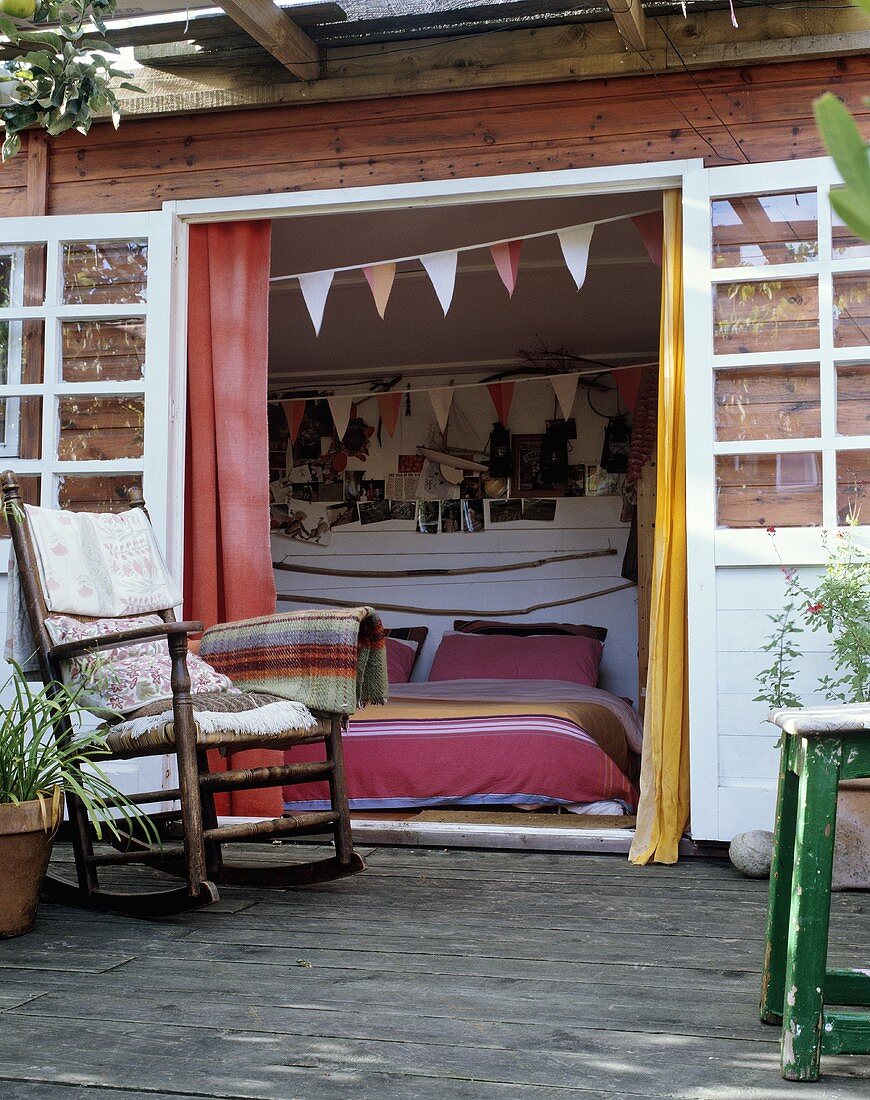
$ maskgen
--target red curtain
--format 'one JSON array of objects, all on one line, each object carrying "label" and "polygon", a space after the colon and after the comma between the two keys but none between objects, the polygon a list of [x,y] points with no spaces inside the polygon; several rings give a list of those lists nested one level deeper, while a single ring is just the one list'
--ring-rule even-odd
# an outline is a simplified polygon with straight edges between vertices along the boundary
[{"label": "red curtain", "polygon": [[[189,234],[188,386],[185,501],[184,616],[208,625],[274,613],[276,602],[269,535],[267,392],[268,370],[268,309],[271,231],[270,221],[244,221],[193,225]],[[243,816],[279,816],[283,808],[281,788],[218,795],[218,812]],[[282,752],[267,750],[251,750],[209,760],[213,770],[283,763]]]}]

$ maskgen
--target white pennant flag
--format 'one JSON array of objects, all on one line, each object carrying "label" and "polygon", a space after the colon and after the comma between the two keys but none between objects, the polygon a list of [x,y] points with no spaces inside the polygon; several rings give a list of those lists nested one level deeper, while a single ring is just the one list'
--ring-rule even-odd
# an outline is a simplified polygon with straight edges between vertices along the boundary
[{"label": "white pennant flag", "polygon": [[354,400],[350,397],[333,396],[327,398],[332,416],[337,439],[341,442],[346,432],[350,417],[351,409]]},{"label": "white pennant flag", "polygon": [[333,269],[302,274],[298,276],[303,297],[315,329],[315,334],[319,335],[327,298],[334,276]]},{"label": "white pennant flag", "polygon": [[440,429],[443,434],[446,430],[449,414],[453,398],[454,390],[450,387],[436,388],[429,391],[430,400]]},{"label": "white pennant flag", "polygon": [[574,403],[579,380],[579,373],[574,373],[550,377],[551,383],[563,417],[566,421],[570,417]]},{"label": "white pennant flag", "polygon": [[446,251],[419,257],[421,263],[428,274],[445,316],[449,310],[454,292],[458,255],[457,251]]},{"label": "white pennant flag", "polygon": [[586,276],[589,251],[594,227],[594,223],[557,231],[558,236],[566,264],[575,282],[577,291],[583,286]]}]

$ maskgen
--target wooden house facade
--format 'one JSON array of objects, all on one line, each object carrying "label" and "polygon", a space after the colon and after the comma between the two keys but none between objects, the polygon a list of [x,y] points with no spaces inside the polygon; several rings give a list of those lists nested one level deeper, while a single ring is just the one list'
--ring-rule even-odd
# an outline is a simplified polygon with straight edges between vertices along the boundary
[{"label": "wooden house facade", "polygon": [[[7,328],[4,457],[42,503],[105,506],[131,477],[140,479],[173,568],[182,568],[187,231],[194,222],[255,218],[288,219],[664,192],[682,191],[687,433],[687,513],[689,569],[689,725],[692,836],[715,841],[771,822],[777,756],[754,687],[771,615],[782,605],[781,564],[814,569],[824,559],[820,530],[837,527],[870,487],[870,251],[832,220],[826,194],[838,181],[812,119],[812,101],[832,90],[865,122],[870,72],[866,33],[856,21],[824,27],[822,15],[805,15],[802,27],[781,22],[738,32],[729,52],[724,11],[694,17],[701,44],[694,58],[669,43],[667,22],[651,25],[647,55],[627,53],[615,25],[550,26],[539,33],[539,55],[527,31],[495,31],[491,56],[472,64],[461,36],[439,39],[442,62],[405,72],[380,49],[380,82],[341,45],[328,53],[323,84],[210,77],[218,63],[167,61],[167,45],[138,41],[141,54],[162,50],[147,102],[132,103],[118,133],[99,123],[89,135],[31,136],[22,154],[0,170],[0,232],[9,270],[0,318]],[[765,222],[758,198],[804,196],[803,214]],[[807,690],[824,664],[821,642],[806,664]],[[630,284],[613,296],[613,309],[632,307]]]}]

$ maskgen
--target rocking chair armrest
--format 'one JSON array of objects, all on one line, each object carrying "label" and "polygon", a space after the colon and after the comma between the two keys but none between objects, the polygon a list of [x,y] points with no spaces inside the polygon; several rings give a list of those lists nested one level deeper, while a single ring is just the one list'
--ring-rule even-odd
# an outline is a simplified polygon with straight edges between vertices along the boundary
[{"label": "rocking chair armrest", "polygon": [[51,647],[49,654],[53,660],[62,660],[103,649],[130,645],[156,638],[199,633],[204,629],[202,623],[197,621],[184,621],[149,625],[73,641],[60,643]]}]

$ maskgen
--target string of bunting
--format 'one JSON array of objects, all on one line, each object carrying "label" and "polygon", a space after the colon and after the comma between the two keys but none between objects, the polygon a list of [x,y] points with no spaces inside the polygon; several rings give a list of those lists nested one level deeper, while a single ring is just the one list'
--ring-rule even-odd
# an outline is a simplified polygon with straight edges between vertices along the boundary
[{"label": "string of bunting", "polygon": [[336,273],[361,271],[369,286],[377,312],[384,319],[399,264],[420,263],[428,276],[445,317],[449,311],[454,295],[459,253],[487,249],[509,297],[513,296],[517,284],[521,252],[525,241],[554,235],[558,238],[563,258],[578,291],[585,283],[590,248],[594,229],[600,225],[629,220],[635,225],[653,262],[661,266],[663,223],[661,209],[655,208],[512,238],[464,246],[438,252],[288,275],[273,276],[270,283],[297,280],[316,335],[320,333],[327,301]]}]

